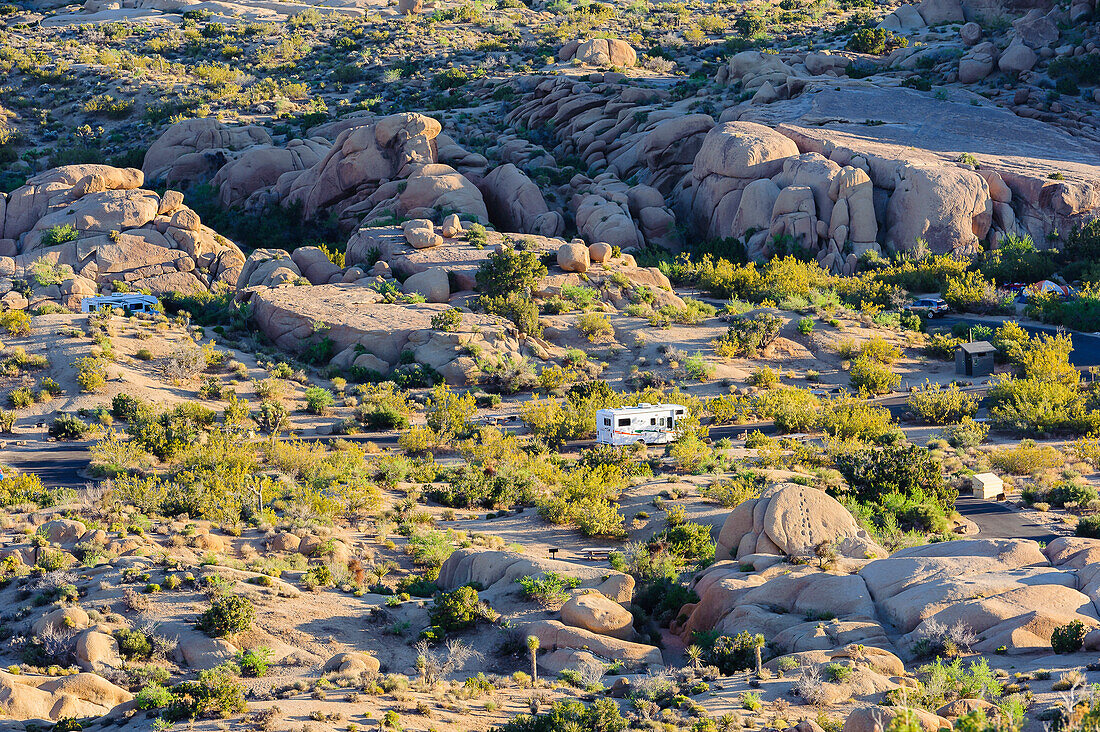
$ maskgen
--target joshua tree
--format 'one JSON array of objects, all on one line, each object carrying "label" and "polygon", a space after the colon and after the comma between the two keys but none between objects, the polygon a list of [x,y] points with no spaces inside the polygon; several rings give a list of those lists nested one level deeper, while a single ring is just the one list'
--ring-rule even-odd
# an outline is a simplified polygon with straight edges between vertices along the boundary
[{"label": "joshua tree", "polygon": [[526,645],[531,657],[533,686],[537,686],[538,678],[537,665],[536,660],[537,656],[537,652],[540,646],[540,642],[538,637],[534,635],[528,635],[526,639]]},{"label": "joshua tree", "polygon": [[762,673],[762,650],[766,642],[765,638],[762,634],[758,634],[753,637],[753,644],[755,656],[756,673],[759,677]]}]

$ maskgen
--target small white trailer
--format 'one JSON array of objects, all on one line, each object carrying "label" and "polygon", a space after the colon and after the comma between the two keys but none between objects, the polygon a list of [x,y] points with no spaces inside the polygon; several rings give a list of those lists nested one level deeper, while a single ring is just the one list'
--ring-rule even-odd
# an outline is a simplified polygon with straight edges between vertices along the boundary
[{"label": "small white trailer", "polygon": [[119,308],[130,314],[135,313],[152,313],[159,301],[155,296],[138,293],[117,293],[110,295],[87,297],[82,299],[82,312],[86,313],[104,308],[111,309]]},{"label": "small white trailer", "polygon": [[665,444],[676,440],[678,423],[686,414],[686,408],[678,404],[651,404],[643,403],[633,407],[598,410],[596,415],[597,423],[597,443],[621,446],[639,443],[650,444]]}]

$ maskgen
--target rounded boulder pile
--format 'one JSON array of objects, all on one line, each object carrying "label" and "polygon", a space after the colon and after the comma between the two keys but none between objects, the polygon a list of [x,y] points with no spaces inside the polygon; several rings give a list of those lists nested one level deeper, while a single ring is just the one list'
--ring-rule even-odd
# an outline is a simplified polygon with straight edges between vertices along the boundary
[{"label": "rounded boulder pile", "polygon": [[716,559],[739,558],[757,554],[803,556],[811,554],[823,543],[832,543],[841,555],[858,559],[887,556],[885,552],[860,528],[851,514],[840,502],[818,489],[792,483],[780,483],[767,488],[759,498],[747,500],[736,507],[727,518],[720,532],[716,552]]}]

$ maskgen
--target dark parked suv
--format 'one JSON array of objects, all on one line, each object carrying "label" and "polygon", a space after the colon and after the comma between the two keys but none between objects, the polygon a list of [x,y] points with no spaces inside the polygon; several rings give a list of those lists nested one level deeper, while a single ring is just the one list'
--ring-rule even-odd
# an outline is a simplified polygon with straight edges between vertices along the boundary
[{"label": "dark parked suv", "polygon": [[949,307],[943,299],[935,298],[921,298],[910,304],[905,306],[905,310],[911,312],[915,312],[929,319],[933,319],[948,313]]}]

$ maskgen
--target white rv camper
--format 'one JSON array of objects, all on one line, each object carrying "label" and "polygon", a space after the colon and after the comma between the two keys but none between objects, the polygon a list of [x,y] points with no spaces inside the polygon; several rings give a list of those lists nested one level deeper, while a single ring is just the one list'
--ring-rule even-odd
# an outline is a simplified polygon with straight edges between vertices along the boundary
[{"label": "white rv camper", "polygon": [[677,436],[676,428],[679,420],[686,415],[686,408],[678,404],[648,404],[644,403],[637,406],[612,409],[597,410],[597,443],[621,446],[638,443],[651,444],[664,444],[674,441]]},{"label": "white rv camper", "polygon": [[136,293],[118,293],[109,295],[82,298],[82,312],[86,313],[103,308],[113,309],[117,308],[125,311],[129,314],[136,313],[152,313],[158,302],[157,298],[151,295]]}]

